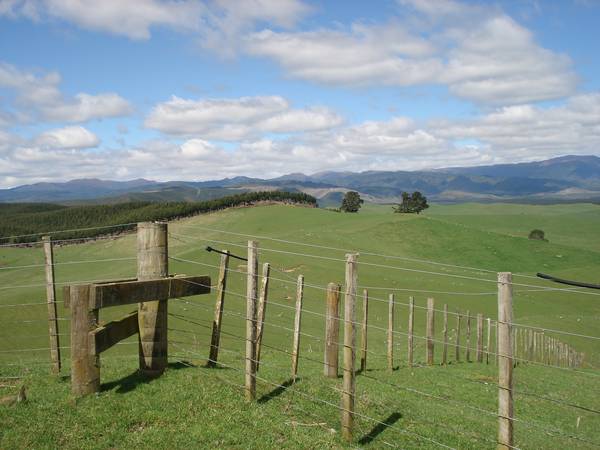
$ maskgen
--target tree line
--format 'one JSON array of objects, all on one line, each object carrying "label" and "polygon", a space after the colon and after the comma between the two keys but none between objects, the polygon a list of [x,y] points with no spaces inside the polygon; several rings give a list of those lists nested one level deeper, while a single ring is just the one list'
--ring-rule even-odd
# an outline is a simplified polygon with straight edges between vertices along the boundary
[{"label": "tree line", "polygon": [[[0,237],[0,243],[20,243],[40,240],[42,233],[85,228],[104,227],[99,229],[69,231],[53,234],[53,239],[73,239],[120,233],[135,228],[137,222],[165,220],[172,220],[234,207],[251,205],[261,202],[276,202],[316,206],[317,200],[313,197],[304,193],[280,191],[261,191],[244,193],[201,202],[132,202],[110,205],[99,205],[67,206],[44,204],[8,204],[0,205]],[[126,226],[113,226],[119,224],[130,224]]]}]

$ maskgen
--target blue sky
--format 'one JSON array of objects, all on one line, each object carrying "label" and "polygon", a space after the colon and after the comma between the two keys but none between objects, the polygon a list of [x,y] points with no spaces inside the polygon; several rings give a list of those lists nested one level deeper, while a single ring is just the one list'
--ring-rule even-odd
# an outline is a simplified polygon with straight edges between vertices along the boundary
[{"label": "blue sky", "polygon": [[124,1],[109,0],[0,0],[0,188],[28,183],[90,177],[113,179],[204,180],[240,175],[270,177],[292,172],[312,173],[325,170],[411,170],[537,160],[568,154],[600,154],[600,61],[596,44],[600,41],[600,2],[593,0],[466,2],[450,0],[414,0],[315,2],[298,0]]}]

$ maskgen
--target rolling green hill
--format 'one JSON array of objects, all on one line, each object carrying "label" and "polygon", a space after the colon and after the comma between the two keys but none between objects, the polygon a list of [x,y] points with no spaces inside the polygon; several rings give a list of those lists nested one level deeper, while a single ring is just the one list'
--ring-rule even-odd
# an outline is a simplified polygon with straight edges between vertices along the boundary
[{"label": "rolling green hill", "polygon": [[[162,378],[146,383],[135,374],[137,343],[133,338],[103,354],[103,393],[75,402],[69,398],[69,380],[44,376],[47,356],[46,345],[45,305],[3,308],[0,322],[0,376],[23,375],[31,393],[29,402],[9,409],[0,405],[0,448],[129,448],[133,447],[310,448],[385,448],[390,444],[404,448],[440,448],[431,440],[456,448],[494,448],[496,432],[496,366],[464,362],[443,367],[406,367],[407,296],[413,295],[417,306],[415,322],[417,336],[424,336],[426,297],[433,296],[439,310],[446,302],[451,312],[468,310],[496,318],[496,274],[451,266],[458,265],[515,273],[514,283],[543,286],[551,284],[516,274],[531,275],[540,270],[561,276],[594,281],[600,271],[600,252],[594,243],[600,232],[600,217],[590,205],[530,208],[511,205],[434,206],[421,216],[393,214],[390,207],[367,205],[357,214],[342,214],[314,208],[299,208],[281,205],[233,209],[176,221],[170,224],[170,273],[217,275],[218,255],[204,251],[207,244],[243,255],[250,235],[259,240],[259,260],[273,266],[257,404],[245,405],[239,385],[243,382],[245,262],[232,260],[227,289],[220,370],[201,368],[207,356],[215,294],[170,302],[170,347],[173,365]],[[534,396],[516,395],[516,445],[522,448],[593,448],[589,441],[600,442],[599,414],[559,404],[563,401],[600,411],[596,393],[600,387],[600,350],[596,341],[574,336],[561,336],[547,332],[586,354],[586,367],[579,372],[522,364],[515,369],[515,390],[558,400],[550,404]],[[322,377],[324,286],[329,282],[343,282],[345,249],[359,252],[359,286],[370,288],[370,316],[368,370],[357,378],[357,413],[357,438],[351,447],[339,438],[339,381]],[[598,336],[599,297],[575,292],[547,291],[516,285],[514,299],[515,323]],[[56,247],[57,282],[130,277],[136,273],[134,234],[81,244]],[[0,306],[44,301],[43,267],[8,268],[41,264],[44,256],[38,248],[0,248]],[[296,275],[306,276],[299,382],[289,387],[291,335]],[[386,371],[385,347],[388,293],[396,294],[396,371]],[[524,233],[534,225],[546,230],[549,242],[529,241]],[[105,322],[132,309],[128,307],[103,310],[100,319]],[[424,362],[424,340],[416,338],[416,358]],[[441,339],[441,316],[437,314],[436,339]],[[455,318],[450,316],[450,339],[454,340]],[[68,334],[68,322],[60,322],[61,332]],[[389,429],[365,417],[392,425]],[[436,343],[436,363],[442,353]],[[68,346],[68,336],[62,336],[62,345]],[[360,301],[356,317],[363,317]]]}]

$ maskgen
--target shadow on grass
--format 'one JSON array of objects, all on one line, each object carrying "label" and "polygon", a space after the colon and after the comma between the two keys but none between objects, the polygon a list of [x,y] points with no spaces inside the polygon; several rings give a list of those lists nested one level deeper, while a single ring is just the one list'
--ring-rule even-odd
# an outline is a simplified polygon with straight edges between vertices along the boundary
[{"label": "shadow on grass", "polygon": [[394,412],[388,416],[385,420],[373,427],[369,433],[361,438],[358,442],[361,445],[365,445],[371,443],[374,439],[388,428],[398,421],[402,416],[399,412]]},{"label": "shadow on grass", "polygon": [[[117,388],[115,392],[122,394],[130,392],[140,385],[149,383],[160,377],[152,377],[143,375],[138,369],[131,374],[116,380],[106,383],[102,383],[101,388],[102,392],[108,391]],[[189,368],[196,366],[190,362],[185,361],[168,363],[167,370],[177,370]]]},{"label": "shadow on grass", "polygon": [[296,378],[296,380],[292,379],[289,379],[278,386],[270,392],[264,395],[257,400],[257,403],[265,403],[272,399],[276,398],[282,394],[290,387],[296,383],[300,381],[300,378]]}]

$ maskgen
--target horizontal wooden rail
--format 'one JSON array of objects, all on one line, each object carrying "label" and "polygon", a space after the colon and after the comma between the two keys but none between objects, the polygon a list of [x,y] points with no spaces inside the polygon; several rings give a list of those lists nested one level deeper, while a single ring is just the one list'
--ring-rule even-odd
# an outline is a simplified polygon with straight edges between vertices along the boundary
[{"label": "horizontal wooden rail", "polygon": [[134,311],[119,320],[113,321],[90,332],[89,337],[89,350],[91,355],[98,355],[107,350],[121,341],[133,335],[138,333],[138,312]]}]

